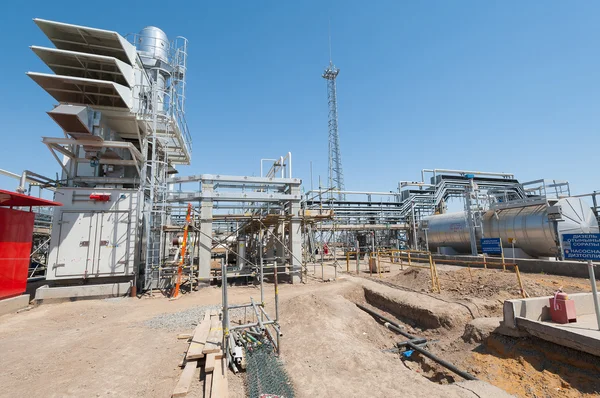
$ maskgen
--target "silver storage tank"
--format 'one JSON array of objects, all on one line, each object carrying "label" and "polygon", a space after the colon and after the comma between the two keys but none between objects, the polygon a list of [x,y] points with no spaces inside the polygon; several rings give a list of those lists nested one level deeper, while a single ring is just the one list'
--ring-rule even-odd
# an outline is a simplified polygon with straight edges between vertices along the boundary
[{"label": "silver storage tank", "polygon": [[[552,257],[557,255],[556,241],[553,223],[548,220],[548,206],[543,204],[533,206],[521,207],[489,211],[484,216],[484,232],[486,237],[500,237],[504,246],[510,247],[509,238],[516,238],[516,246],[532,256],[543,257]],[[580,198],[561,198],[556,205],[561,207],[564,221],[558,222],[559,235],[571,233],[598,233],[598,224],[594,214],[589,205]]]},{"label": "silver storage tank", "polygon": [[169,42],[166,33],[159,28],[152,26],[147,26],[139,32],[138,47],[137,45],[138,51],[145,53],[147,55],[160,60],[164,62],[168,62]]},{"label": "silver storage tank", "polygon": [[149,26],[142,29],[138,35],[138,44],[137,48],[145,68],[152,81],[156,83],[157,97],[157,110],[162,113],[165,109],[165,101],[169,101],[165,97],[167,84],[166,80],[169,75],[168,65],[169,57],[169,51],[170,44],[167,36],[165,32],[158,28],[153,26]]},{"label": "silver storage tank", "polygon": [[[465,212],[456,212],[432,216],[423,218],[428,221],[427,239],[429,244],[429,248],[433,251],[440,247],[450,247],[460,253],[471,253],[470,236]],[[419,236],[422,241],[425,241],[425,237],[424,232],[420,229]]]},{"label": "silver storage tank", "polygon": [[[495,210],[490,210],[483,215],[483,231],[485,237],[500,237],[504,247],[510,247],[509,238],[516,238],[515,247],[519,248],[528,254],[535,257],[553,257],[557,255],[554,227],[548,219],[548,207],[545,203],[536,205]],[[430,250],[435,250],[440,247],[450,247],[460,253],[470,253],[470,239],[465,212],[458,212],[426,217],[428,224],[428,239]],[[593,212],[588,204],[580,198],[562,198],[554,205],[561,206],[564,221],[558,222],[559,234],[578,233],[598,233],[598,223]],[[420,230],[420,238],[424,240],[424,231]],[[477,243],[481,237],[478,230]]]}]

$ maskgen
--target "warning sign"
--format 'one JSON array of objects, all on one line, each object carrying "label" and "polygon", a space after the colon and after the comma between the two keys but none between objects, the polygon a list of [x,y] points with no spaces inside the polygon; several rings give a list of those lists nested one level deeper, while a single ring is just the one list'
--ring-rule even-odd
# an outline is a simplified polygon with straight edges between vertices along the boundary
[{"label": "warning sign", "polygon": [[600,261],[600,234],[562,234],[563,243],[564,259]]}]

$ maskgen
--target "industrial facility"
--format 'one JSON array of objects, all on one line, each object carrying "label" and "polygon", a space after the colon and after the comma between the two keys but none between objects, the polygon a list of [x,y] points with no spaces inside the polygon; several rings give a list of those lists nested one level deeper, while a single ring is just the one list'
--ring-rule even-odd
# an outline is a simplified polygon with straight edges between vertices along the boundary
[{"label": "industrial facility", "polygon": [[[15,183],[0,192],[0,313],[8,325],[44,309],[66,311],[65,326],[76,312],[89,323],[95,310],[102,312],[96,327],[114,311],[121,320],[129,317],[148,333],[144,364],[131,366],[162,383],[160,387],[137,386],[146,396],[253,397],[332,396],[365,396],[369,368],[361,368],[361,358],[381,364],[407,362],[405,381],[433,396],[553,396],[522,392],[487,374],[481,358],[468,362],[448,347],[513,339],[578,353],[592,362],[579,382],[581,394],[600,394],[597,381],[600,340],[600,312],[592,254],[576,257],[578,239],[587,239],[591,251],[600,231],[600,190],[575,196],[568,181],[551,179],[523,180],[513,173],[433,168],[421,169],[421,181],[405,181],[399,168],[398,179],[376,191],[351,190],[356,183],[343,174],[336,80],[342,75],[331,59],[321,76],[326,80],[328,121],[323,122],[323,146],[328,139],[328,183],[315,189],[294,172],[292,154],[260,154],[244,175],[225,175],[214,169],[195,175],[182,175],[181,168],[193,163],[193,135],[186,121],[186,97],[202,95],[186,89],[187,76],[195,72],[188,64],[188,40],[151,25],[125,37],[114,31],[35,18],[34,22],[54,47],[29,47],[53,73],[27,72],[27,76],[49,95],[47,109],[30,109],[46,113],[58,126],[54,136],[42,136],[39,155],[56,159],[57,178],[38,170],[0,170]],[[351,392],[340,385],[328,391],[318,379],[329,372],[317,363],[330,355],[340,364],[348,357],[353,365],[341,365],[339,376],[359,379]],[[55,396],[91,396],[105,392],[101,382],[70,389],[59,383]],[[374,396],[392,396],[394,375]],[[321,325],[337,333],[323,332],[323,339],[340,338],[338,344],[326,345],[319,338]],[[106,363],[99,374],[105,379],[118,377],[119,364],[111,374]],[[114,396],[138,395],[117,383]],[[67,334],[76,341],[78,327],[64,326]],[[105,334],[129,332],[103,325]],[[352,366],[361,369],[361,376],[344,374]],[[169,368],[163,377],[150,361]],[[560,388],[578,389],[573,377]],[[175,331],[180,333],[170,342],[162,337]],[[123,353],[127,364],[139,361]],[[540,274],[555,279],[539,282]],[[307,379],[322,387],[307,387]],[[182,363],[165,363],[178,356]],[[477,286],[471,291],[462,282]],[[42,389],[30,396],[43,396]]]}]

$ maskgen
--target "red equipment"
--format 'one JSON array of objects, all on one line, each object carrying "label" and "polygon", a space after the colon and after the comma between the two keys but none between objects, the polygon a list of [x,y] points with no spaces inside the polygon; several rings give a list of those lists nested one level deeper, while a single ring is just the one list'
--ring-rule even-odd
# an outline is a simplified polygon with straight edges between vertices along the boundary
[{"label": "red equipment", "polygon": [[103,202],[107,202],[110,201],[111,195],[108,193],[93,193],[89,195],[90,200]]},{"label": "red equipment", "polygon": [[[60,203],[33,197],[9,191],[0,190],[0,212],[0,299],[21,295],[26,289],[32,242],[35,213],[31,212],[31,206],[63,206]],[[29,207],[28,211],[12,209],[12,206]]]},{"label": "red equipment", "polygon": [[557,291],[554,297],[549,299],[550,303],[550,313],[552,321],[557,323],[564,324],[577,321],[576,316],[576,312],[575,303],[573,300],[569,299],[567,294],[563,292]]}]

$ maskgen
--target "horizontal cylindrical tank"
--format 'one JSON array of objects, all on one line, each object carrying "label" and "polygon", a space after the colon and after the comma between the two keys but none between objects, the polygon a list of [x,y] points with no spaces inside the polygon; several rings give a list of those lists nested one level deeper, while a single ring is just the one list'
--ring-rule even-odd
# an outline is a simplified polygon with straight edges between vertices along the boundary
[{"label": "horizontal cylindrical tank", "polygon": [[[484,229],[486,237],[500,237],[505,248],[510,246],[509,238],[517,239],[515,245],[531,256],[544,257],[552,257],[558,255],[554,223],[548,220],[548,205],[541,205],[504,209],[487,212],[484,216]],[[591,208],[581,198],[562,198],[554,205],[562,207],[562,221],[558,222],[558,235],[573,233],[598,233],[598,223]]]},{"label": "horizontal cylindrical tank", "polygon": [[[440,247],[450,247],[460,253],[471,253],[470,233],[467,224],[466,212],[456,212],[454,213],[448,213],[424,218],[428,221],[427,238],[430,250],[435,250]],[[425,235],[422,229],[419,234],[420,240],[425,241]]]},{"label": "horizontal cylindrical tank", "polygon": [[139,35],[138,51],[143,52],[165,62],[168,62],[169,44],[170,46],[166,33],[159,28],[152,26],[147,26],[140,31],[138,37]]},{"label": "horizontal cylindrical tank", "polygon": [[[510,247],[509,237],[517,240],[514,245],[533,257],[552,257],[557,255],[556,236],[553,223],[548,220],[548,206],[544,204],[495,210],[490,210],[483,215],[483,236],[490,238],[501,238],[504,247]],[[450,247],[460,253],[470,253],[470,239],[465,212],[458,212],[426,217],[428,226],[427,235],[430,250],[435,250],[440,247]],[[558,227],[559,235],[570,233],[598,233],[598,223],[591,208],[581,198],[562,198],[554,205],[561,206],[564,221],[558,221]],[[420,230],[420,236],[424,241],[424,231]],[[481,238],[481,234],[478,230],[477,242]]]}]

